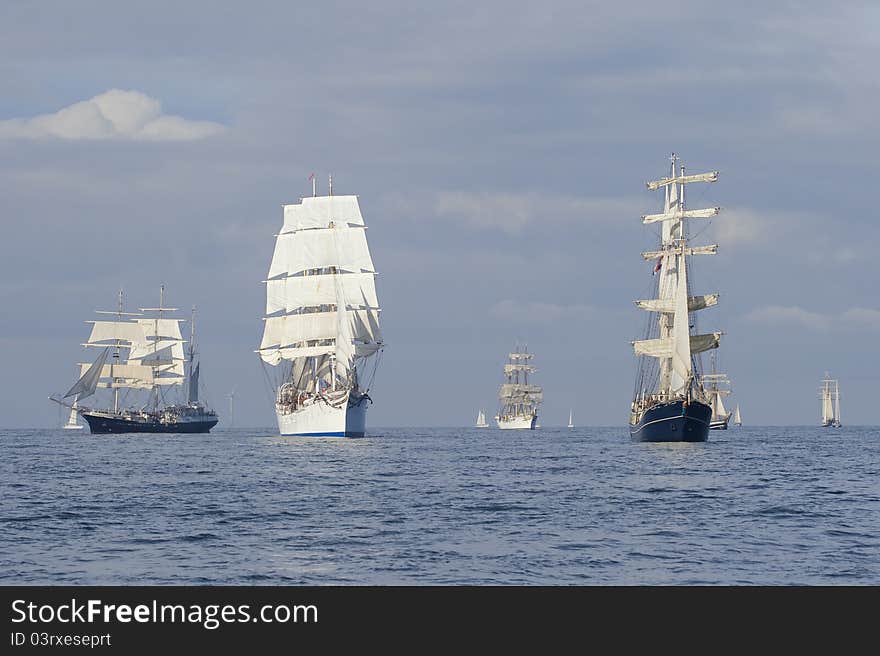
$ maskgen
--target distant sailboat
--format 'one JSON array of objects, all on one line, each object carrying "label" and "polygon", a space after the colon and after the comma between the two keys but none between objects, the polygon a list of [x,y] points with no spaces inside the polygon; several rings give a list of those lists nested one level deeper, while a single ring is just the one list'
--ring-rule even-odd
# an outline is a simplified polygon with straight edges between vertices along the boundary
[{"label": "distant sailboat", "polygon": [[574,428],[573,419],[573,415],[571,409],[568,423],[567,427],[570,428]]},{"label": "distant sailboat", "polygon": [[830,375],[826,372],[825,377],[822,382],[823,385],[820,391],[821,407],[821,426],[826,427],[841,427],[840,415],[839,394],[839,387],[838,380],[830,378]]},{"label": "distant sailboat", "polygon": [[484,411],[480,408],[477,418],[475,426],[478,428],[484,428],[488,427],[488,422],[487,424]]},{"label": "distant sailboat", "polygon": [[705,391],[711,399],[710,404],[712,408],[712,415],[710,421],[710,429],[717,430],[726,430],[733,413],[728,412],[723,403],[722,397],[731,393],[730,386],[730,381],[726,374],[716,372],[715,361],[715,354],[713,350],[711,354],[711,373],[702,375],[701,380]]},{"label": "distant sailboat", "polygon": [[741,426],[742,424],[741,416],[740,411],[739,405],[737,404],[734,415],[734,424],[737,426]]},{"label": "distant sailboat", "polygon": [[495,419],[499,429],[528,429],[532,430],[538,427],[537,422],[538,415],[537,408],[543,399],[543,392],[542,387],[529,384],[528,375],[536,371],[535,367],[529,364],[534,355],[524,350],[518,350],[508,355],[509,361],[504,367],[505,381],[499,390],[500,410]]},{"label": "distant sailboat", "polygon": [[70,408],[70,413],[67,422],[62,428],[66,430],[81,430],[85,427],[78,422],[78,401],[79,395],[76,394]]}]

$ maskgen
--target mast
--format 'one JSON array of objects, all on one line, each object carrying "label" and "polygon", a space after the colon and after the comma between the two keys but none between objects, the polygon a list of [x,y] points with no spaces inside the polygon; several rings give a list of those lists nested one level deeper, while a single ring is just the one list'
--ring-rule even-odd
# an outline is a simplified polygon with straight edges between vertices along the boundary
[{"label": "mast", "polygon": [[[718,214],[721,208],[687,209],[685,202],[687,184],[695,182],[713,182],[717,180],[718,171],[687,175],[675,152],[670,158],[669,177],[646,183],[649,190],[664,188],[664,204],[662,213],[641,216],[644,224],[661,223],[661,241],[659,250],[641,253],[645,260],[656,261],[655,272],[660,272],[656,298],[636,301],[637,307],[657,314],[655,327],[657,338],[640,340],[632,342],[636,356],[647,356],[658,360],[655,392],[648,390],[648,367],[642,366],[635,393],[635,399],[664,401],[679,397],[690,397],[695,381],[693,356],[703,351],[717,348],[722,333],[718,332],[701,335],[690,335],[690,313],[718,304],[718,294],[690,296],[688,286],[688,257],[698,254],[716,254],[718,245],[690,247],[684,219],[709,218]],[[703,382],[699,380],[699,389],[703,390]]]},{"label": "mast", "polygon": [[[123,298],[123,291],[121,288],[118,293],[118,298],[117,321],[122,322]],[[113,364],[118,366],[119,362],[121,341],[118,337],[115,341],[114,360]],[[118,410],[119,386],[114,385],[114,414],[118,414]],[[119,383],[120,379],[114,377],[112,380],[114,384]]]},{"label": "mast", "polygon": [[835,393],[835,422],[837,426],[841,425],[839,398],[839,382],[835,379]]}]

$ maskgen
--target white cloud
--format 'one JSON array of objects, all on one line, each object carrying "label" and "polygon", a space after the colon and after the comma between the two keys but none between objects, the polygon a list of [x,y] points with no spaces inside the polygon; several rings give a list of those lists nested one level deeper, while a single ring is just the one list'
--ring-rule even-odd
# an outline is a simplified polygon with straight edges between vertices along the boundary
[{"label": "white cloud", "polygon": [[773,324],[799,324],[806,327],[824,329],[829,325],[827,317],[818,313],[808,311],[796,306],[765,306],[751,311],[745,318],[750,321]]},{"label": "white cloud", "polygon": [[208,121],[193,121],[177,116],[162,114],[161,102],[138,91],[112,89],[90,99],[72,104],[54,113],[41,115],[30,118],[19,118],[0,121],[0,139],[40,139],[95,140],[115,139],[161,141],[196,140],[217,134],[227,129],[222,124]]},{"label": "white cloud", "polygon": [[559,223],[580,222],[584,223],[615,222],[622,220],[637,220],[645,211],[644,200],[624,198],[590,198],[555,194],[491,192],[442,191],[418,198],[416,194],[389,198],[388,202],[397,216],[446,220],[458,220],[475,229],[499,229],[505,232],[515,234],[520,232],[531,223]]},{"label": "white cloud", "polygon": [[813,329],[826,331],[835,328],[880,328],[880,310],[858,307],[852,308],[840,313],[823,314],[814,312],[795,306],[764,306],[753,310],[745,316],[746,320],[756,322],[771,324],[794,324]]},{"label": "white cloud", "polygon": [[507,321],[517,321],[523,323],[557,323],[564,319],[586,321],[594,317],[596,313],[595,309],[589,306],[578,304],[567,306],[538,302],[526,302],[510,300],[504,300],[497,303],[490,308],[490,314],[497,318]]},{"label": "white cloud", "polygon": [[880,328],[880,310],[865,308],[852,308],[843,313],[842,318],[846,321],[855,324],[876,328]]}]

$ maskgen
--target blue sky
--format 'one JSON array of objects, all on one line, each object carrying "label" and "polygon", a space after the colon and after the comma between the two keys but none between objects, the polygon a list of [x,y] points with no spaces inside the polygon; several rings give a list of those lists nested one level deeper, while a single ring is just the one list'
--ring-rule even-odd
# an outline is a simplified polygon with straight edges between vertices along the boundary
[{"label": "blue sky", "polygon": [[335,193],[358,193],[377,270],[386,349],[374,388],[371,426],[469,425],[481,406],[493,412],[505,354],[519,340],[534,350],[545,395],[542,424],[563,425],[573,407],[577,424],[625,424],[636,369],[629,342],[640,336],[644,320],[633,304],[651,285],[651,266],[639,257],[657,237],[638,217],[658,210],[661,198],[643,183],[665,173],[670,151],[679,152],[690,171],[718,169],[719,182],[689,190],[690,205],[724,207],[697,240],[720,245],[719,255],[694,262],[694,290],[721,293],[721,304],[701,315],[701,327],[726,331],[717,363],[728,372],[747,424],[811,424],[817,420],[819,380],[827,369],[840,379],[845,423],[877,423],[871,408],[880,383],[877,353],[880,319],[875,253],[880,237],[876,206],[878,77],[880,10],[870,3],[583,3],[442,3],[429,9],[402,2],[301,4],[255,3],[229,8],[206,2],[156,2],[140,7],[98,2],[10,3],[0,7],[0,190],[4,238],[0,243],[0,348],[7,373],[0,395],[0,426],[51,426],[59,417],[45,397],[68,388],[93,309],[110,309],[120,286],[133,306],[154,304],[161,282],[179,308],[199,305],[203,379],[212,403],[223,413],[234,389],[238,425],[272,426],[271,397],[253,349],[259,343],[266,274],[283,204],[309,193],[308,174],[333,175]]}]

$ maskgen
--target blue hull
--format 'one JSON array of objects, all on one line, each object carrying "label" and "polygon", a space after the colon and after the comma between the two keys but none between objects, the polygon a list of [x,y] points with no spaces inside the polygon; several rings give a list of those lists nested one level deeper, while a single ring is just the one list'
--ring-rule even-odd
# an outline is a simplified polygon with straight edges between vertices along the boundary
[{"label": "blue hull", "polygon": [[630,432],[633,439],[644,442],[705,442],[708,438],[709,430],[712,413],[711,407],[703,403],[691,401],[685,408],[682,400],[657,405],[647,410],[636,424],[630,427]]},{"label": "blue hull", "polygon": [[112,417],[113,418],[87,412],[80,413],[88,423],[92,434],[146,433],[208,433],[220,420],[216,417],[207,416],[204,420],[173,423],[163,423],[155,421],[141,421]]}]

